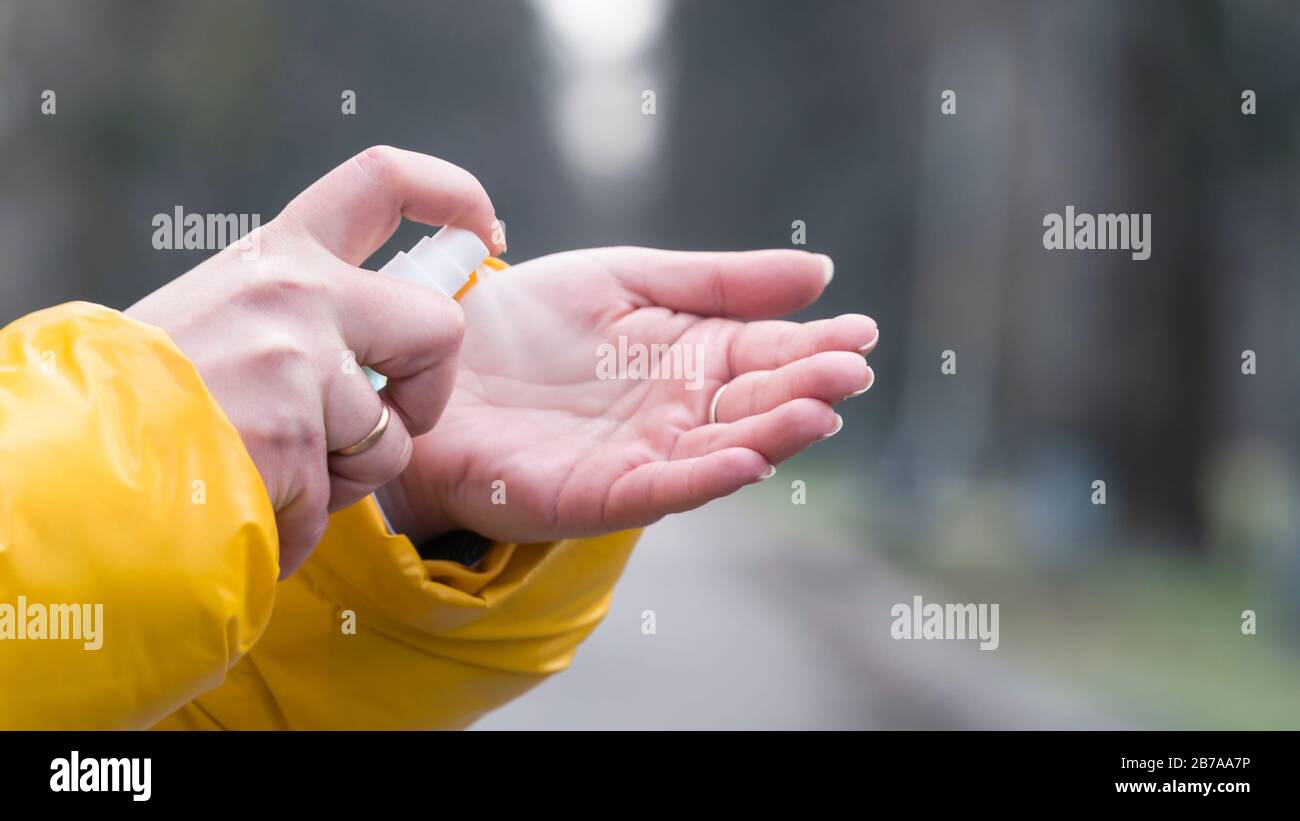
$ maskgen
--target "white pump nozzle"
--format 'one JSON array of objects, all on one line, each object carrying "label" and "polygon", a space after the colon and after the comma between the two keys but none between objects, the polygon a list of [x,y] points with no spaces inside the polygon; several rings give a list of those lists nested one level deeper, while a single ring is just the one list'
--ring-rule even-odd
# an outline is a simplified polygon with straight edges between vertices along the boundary
[{"label": "white pump nozzle", "polygon": [[425,237],[407,253],[401,252],[379,271],[427,287],[432,287],[449,296],[454,296],[465,284],[473,273],[489,255],[488,249],[473,232],[445,225],[432,237]]},{"label": "white pump nozzle", "polygon": [[[452,298],[465,286],[470,277],[489,256],[489,250],[473,232],[445,225],[432,237],[426,236],[408,252],[399,252],[380,272],[421,286],[433,288]],[[385,385],[385,377],[366,368],[373,387],[378,391]]]}]

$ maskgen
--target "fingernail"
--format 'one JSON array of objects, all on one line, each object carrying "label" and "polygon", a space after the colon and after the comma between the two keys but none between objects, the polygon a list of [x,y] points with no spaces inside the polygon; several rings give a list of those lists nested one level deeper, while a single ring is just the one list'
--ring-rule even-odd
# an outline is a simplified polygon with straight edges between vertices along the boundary
[{"label": "fingernail", "polygon": [[874,372],[868,367],[868,382],[866,386],[861,389],[848,394],[843,398],[845,400],[863,395],[874,385]]},{"label": "fingernail", "polygon": [[870,341],[858,349],[858,354],[865,356],[872,351],[873,351],[877,344],[879,339],[879,330]]},{"label": "fingernail", "polygon": [[766,471],[765,471],[757,477],[759,481],[768,479],[775,475],[776,471],[776,465],[769,465]]},{"label": "fingernail", "polygon": [[823,270],[824,284],[829,284],[833,278],[834,270],[834,262],[830,257],[824,254],[817,254],[821,261]]},{"label": "fingernail", "polygon": [[493,224],[493,237],[495,241],[499,236],[499,242],[500,250],[497,255],[502,255],[506,253],[508,249],[507,245],[506,226],[494,213]]},{"label": "fingernail", "polygon": [[830,438],[839,432],[843,426],[843,419],[839,414],[835,414],[835,422],[832,430],[820,437],[818,441],[823,441]]}]

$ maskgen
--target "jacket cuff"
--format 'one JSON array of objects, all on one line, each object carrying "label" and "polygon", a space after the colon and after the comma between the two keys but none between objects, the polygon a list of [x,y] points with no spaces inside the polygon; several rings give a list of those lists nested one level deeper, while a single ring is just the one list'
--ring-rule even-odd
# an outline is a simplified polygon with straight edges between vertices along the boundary
[{"label": "jacket cuff", "polygon": [[358,622],[432,653],[488,667],[534,673],[552,672],[567,665],[577,644],[597,625],[607,609],[610,595],[640,531],[627,531],[594,538],[531,544],[493,543],[481,561],[471,568],[455,561],[423,559],[407,536],[389,534],[374,498],[370,497],[333,515],[325,538],[299,573],[309,585],[338,606],[355,611]]}]

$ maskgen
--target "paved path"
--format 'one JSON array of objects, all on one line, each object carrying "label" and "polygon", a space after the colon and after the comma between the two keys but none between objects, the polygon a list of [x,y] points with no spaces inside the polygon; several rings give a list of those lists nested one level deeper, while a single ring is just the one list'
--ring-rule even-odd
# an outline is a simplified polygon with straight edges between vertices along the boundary
[{"label": "paved path", "polygon": [[[1028,728],[1086,728],[1122,726],[1115,720],[1009,666],[1004,652],[980,652],[972,642],[899,642],[889,638],[889,609],[894,602],[909,601],[917,589],[869,551],[841,546],[798,544],[765,528],[751,502],[734,497],[655,525],[643,538],[617,590],[607,619],[582,647],[572,668],[482,720],[477,728],[635,729]],[[642,634],[642,612],[656,611],[656,635]]]}]

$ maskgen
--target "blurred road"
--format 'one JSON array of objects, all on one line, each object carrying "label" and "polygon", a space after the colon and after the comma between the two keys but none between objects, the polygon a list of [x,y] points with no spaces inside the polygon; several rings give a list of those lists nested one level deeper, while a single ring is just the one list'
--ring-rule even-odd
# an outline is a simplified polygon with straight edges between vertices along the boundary
[{"label": "blurred road", "polygon": [[[617,589],[608,617],[581,649],[572,668],[482,720],[476,729],[705,729],[1098,728],[1126,726],[1122,722],[1010,665],[1008,649],[1015,631],[1003,614],[1000,650],[980,653],[975,643],[960,641],[895,641],[889,635],[889,609],[895,602],[908,602],[919,589],[868,551],[846,545],[798,544],[765,527],[751,499],[731,498],[686,515],[668,518],[647,531]],[[655,610],[656,634],[642,633],[642,612]]]}]

